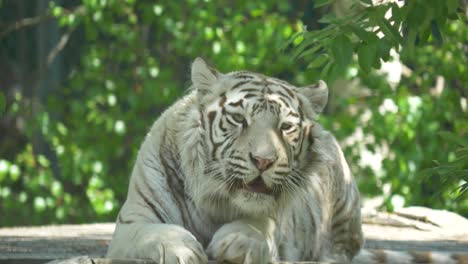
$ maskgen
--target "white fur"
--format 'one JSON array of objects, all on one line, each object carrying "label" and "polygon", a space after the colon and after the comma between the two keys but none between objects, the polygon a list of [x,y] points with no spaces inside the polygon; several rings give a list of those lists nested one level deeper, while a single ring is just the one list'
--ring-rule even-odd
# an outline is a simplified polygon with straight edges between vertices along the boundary
[{"label": "white fur", "polygon": [[[116,230],[108,251],[108,257],[119,258],[149,258],[166,263],[205,263],[207,259],[202,247],[207,247],[208,256],[221,260],[228,260],[234,263],[266,263],[272,260],[304,261],[309,260],[348,260],[357,253],[362,244],[359,207],[359,194],[341,150],[332,135],[322,130],[318,124],[313,127],[314,143],[309,150],[302,152],[298,160],[289,161],[295,166],[300,166],[300,172],[292,170],[290,174],[299,173],[306,178],[307,186],[290,190],[276,199],[268,195],[238,190],[233,193],[227,193],[226,186],[214,177],[215,173],[226,174],[224,161],[211,161],[209,157],[209,132],[203,127],[202,119],[206,119],[206,109],[210,107],[217,108],[213,102],[235,81],[234,74],[223,74],[211,69],[202,60],[196,59],[192,67],[193,91],[165,111],[152,127],[140,149],[130,181],[127,200],[119,214]],[[235,148],[242,153],[253,144],[272,144],[273,148],[264,151],[277,151],[280,159],[288,160],[280,141],[276,140],[277,133],[265,134],[260,124],[272,127],[276,125],[271,114],[266,114],[252,121],[250,133],[245,141],[237,140]],[[326,104],[326,84],[320,83],[319,88],[292,88],[302,102],[307,118],[304,123],[310,125],[314,117]],[[272,184],[277,180],[273,174],[265,172],[266,184]],[[335,222],[343,222],[339,229],[347,231],[339,234],[332,227]],[[334,205],[345,202],[342,211],[336,213]],[[270,77],[249,73],[256,80],[263,80]],[[271,83],[283,82],[272,78]],[[212,172],[205,171],[212,168]]]},{"label": "white fur", "polygon": [[267,218],[265,219],[245,219],[234,221],[228,224],[223,225],[214,235],[206,251],[210,257],[219,261],[228,261],[232,263],[240,263],[265,264],[277,258],[277,248],[274,236],[276,225],[272,219]]}]

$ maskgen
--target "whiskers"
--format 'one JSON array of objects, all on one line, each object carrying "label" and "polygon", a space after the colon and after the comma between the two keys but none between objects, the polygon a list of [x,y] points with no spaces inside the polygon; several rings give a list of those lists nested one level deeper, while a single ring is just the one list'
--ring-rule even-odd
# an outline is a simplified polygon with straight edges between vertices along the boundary
[{"label": "whiskers", "polygon": [[196,178],[196,183],[192,189],[192,197],[197,206],[204,209],[208,213],[215,217],[215,219],[219,219],[230,220],[243,214],[237,207],[232,206],[232,197],[230,197],[230,190],[233,190],[241,186],[242,182],[242,176],[240,173],[232,172],[228,172],[224,161],[220,160],[206,162],[204,173]]},{"label": "whiskers", "polygon": [[240,185],[243,178],[240,173],[226,167],[226,162],[222,160],[217,160],[208,162],[205,166],[204,174],[197,179],[198,183],[194,195],[199,199],[209,198],[212,199],[218,199],[221,197],[226,197],[229,191],[231,191],[236,188]]},{"label": "whiskers", "polygon": [[282,194],[284,202],[294,201],[295,202],[301,202],[301,200],[305,198],[306,192],[306,178],[301,170],[297,168],[293,167],[290,172],[287,176],[283,177],[281,184],[275,184],[273,187],[273,193],[278,194]]}]

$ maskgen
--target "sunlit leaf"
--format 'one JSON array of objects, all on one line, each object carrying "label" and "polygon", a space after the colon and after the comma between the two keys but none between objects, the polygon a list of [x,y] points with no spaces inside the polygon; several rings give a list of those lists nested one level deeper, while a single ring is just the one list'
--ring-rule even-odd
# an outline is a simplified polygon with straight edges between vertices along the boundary
[{"label": "sunlit leaf", "polygon": [[329,58],[328,56],[324,54],[320,54],[309,63],[308,67],[311,68],[315,68],[323,66],[325,63]]}]

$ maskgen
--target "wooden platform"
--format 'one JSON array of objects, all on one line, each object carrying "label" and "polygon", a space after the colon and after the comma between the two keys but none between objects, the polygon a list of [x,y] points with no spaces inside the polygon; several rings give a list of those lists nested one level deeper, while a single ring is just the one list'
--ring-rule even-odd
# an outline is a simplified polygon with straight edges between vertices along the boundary
[{"label": "wooden platform", "polygon": [[[454,213],[417,207],[401,209],[395,214],[364,212],[363,224],[366,241],[365,248],[378,249],[386,249],[404,251],[435,251],[468,252],[468,220]],[[27,263],[45,263],[52,260],[73,258],[79,256],[86,256],[69,263],[95,264],[112,263],[130,263],[103,259],[114,229],[114,223],[100,223],[98,224],[50,226],[34,227],[0,228],[0,264]],[[130,262],[133,263],[145,264],[150,262]]]}]

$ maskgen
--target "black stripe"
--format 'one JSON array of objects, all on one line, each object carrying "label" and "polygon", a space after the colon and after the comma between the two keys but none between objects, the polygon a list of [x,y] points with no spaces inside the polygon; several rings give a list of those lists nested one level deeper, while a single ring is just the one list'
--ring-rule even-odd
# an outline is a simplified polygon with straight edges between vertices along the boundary
[{"label": "black stripe", "polygon": [[237,83],[233,86],[232,86],[231,90],[234,90],[239,87],[247,83],[249,83],[249,81],[241,81]]},{"label": "black stripe", "polygon": [[287,115],[290,116],[288,115],[295,117],[300,118],[300,115],[292,111],[289,111]]},{"label": "black stripe", "polygon": [[[186,203],[187,199],[185,192],[185,186],[183,178],[181,172],[171,165],[181,159],[174,152],[170,151],[165,151],[163,156],[161,152],[161,162],[163,166],[167,176],[167,180],[168,186],[173,197],[177,207],[180,211],[182,216],[182,222],[184,227],[191,226],[190,230],[194,230],[195,226],[193,222]],[[165,133],[162,138],[165,139]],[[163,151],[162,149],[159,150]],[[175,165],[178,166],[178,164]],[[189,223],[186,222],[189,221]]]},{"label": "black stripe", "polygon": [[279,100],[283,102],[283,103],[286,107],[290,107],[290,105],[283,97],[279,97]]},{"label": "black stripe", "polygon": [[237,80],[237,78],[244,79],[254,79],[255,77],[253,76],[240,73],[239,74],[235,74],[234,76]]},{"label": "black stripe", "polygon": [[227,104],[230,106],[236,107],[239,106],[242,108],[243,108],[243,99],[240,99],[240,100],[236,102],[231,102]]},{"label": "black stripe", "polygon": [[291,99],[296,97],[295,96],[294,94],[289,87],[287,87],[283,84],[277,84],[281,87],[287,92]]},{"label": "black stripe", "polygon": [[214,140],[214,134],[213,130],[214,130],[213,126],[214,120],[217,114],[216,110],[208,113],[208,120],[209,132],[209,137],[212,144],[213,144],[212,157],[215,157],[215,154],[219,145],[220,144],[215,143]]},{"label": "black stripe", "polygon": [[343,198],[343,199],[337,201],[334,206],[335,208],[334,213],[335,219],[333,219],[334,224],[332,225],[335,225],[335,221],[339,221],[342,221],[339,219],[337,220],[336,217],[338,215],[343,213],[342,211],[344,210],[347,204],[346,199]]},{"label": "black stripe", "polygon": [[244,95],[244,98],[247,99],[252,97],[256,97],[258,95],[254,94],[249,93],[249,94]]},{"label": "black stripe", "polygon": [[339,228],[337,227],[343,225],[347,222],[348,222],[349,218],[347,214],[346,216],[342,217],[343,218],[336,220],[338,219],[334,219],[332,226],[332,230]]},{"label": "black stripe", "polygon": [[239,91],[241,92],[259,92],[259,89],[253,88],[244,88]]},{"label": "black stripe", "polygon": [[230,148],[232,145],[233,139],[232,141],[233,136],[232,135],[230,136],[225,137],[224,145],[223,143],[221,146],[222,148],[223,146],[223,148],[220,154],[221,157],[224,158],[226,153]]},{"label": "black stripe", "polygon": [[[306,128],[300,130],[300,136],[299,134],[300,142],[298,149],[298,154],[302,153],[303,150],[304,138],[309,135],[308,134],[307,132],[308,130],[308,126],[304,127]],[[302,120],[301,122],[301,127],[302,125]]]},{"label": "black stripe", "polygon": [[166,223],[167,219],[164,218],[160,213],[155,204],[153,204],[149,198],[145,196],[140,187],[135,185],[135,189],[136,189],[138,195],[143,199],[144,205],[148,208],[152,210],[152,212],[158,219],[161,223]]},{"label": "black stripe", "polygon": [[254,85],[265,86],[266,84],[265,80],[261,80],[263,81],[252,81],[250,82]]},{"label": "black stripe", "polygon": [[237,126],[239,124],[237,123],[236,123],[232,121],[231,121],[229,117],[225,116],[225,118],[224,118],[226,121],[227,122],[233,126]]},{"label": "black stripe", "polygon": [[221,118],[220,122],[219,127],[223,134],[227,132],[228,131],[227,128],[224,127],[223,121]]},{"label": "black stripe", "polygon": [[224,105],[227,99],[226,95],[224,94],[225,93],[221,94],[221,99],[219,103],[220,108],[221,107],[224,107]]}]

